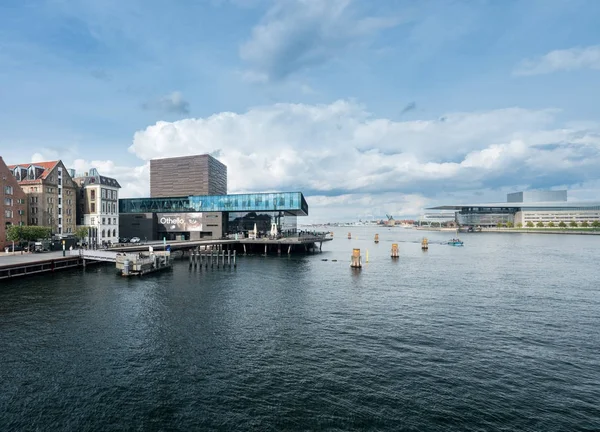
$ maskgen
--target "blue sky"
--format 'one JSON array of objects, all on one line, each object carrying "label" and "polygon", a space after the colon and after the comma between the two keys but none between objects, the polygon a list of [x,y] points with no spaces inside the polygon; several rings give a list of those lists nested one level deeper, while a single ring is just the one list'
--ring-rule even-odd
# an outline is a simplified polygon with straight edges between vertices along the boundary
[{"label": "blue sky", "polygon": [[600,161],[600,2],[593,0],[447,0],[443,1],[279,0],[129,1],[4,0],[0,5],[0,154],[9,164],[58,158],[82,171],[92,166],[121,180],[124,196],[148,195],[148,159],[211,151],[229,166],[229,191],[303,190],[309,198],[313,220],[393,215],[417,216],[423,206],[458,201],[500,201],[505,193],[524,188],[569,187],[572,199],[597,199],[600,188],[597,166]]}]

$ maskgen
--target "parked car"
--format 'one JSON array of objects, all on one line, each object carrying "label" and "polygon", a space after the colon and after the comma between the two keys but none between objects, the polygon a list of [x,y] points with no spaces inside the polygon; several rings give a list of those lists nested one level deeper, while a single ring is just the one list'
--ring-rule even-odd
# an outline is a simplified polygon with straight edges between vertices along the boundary
[{"label": "parked car", "polygon": [[123,238],[119,238],[119,242],[122,243],[127,243],[131,240],[130,239],[126,237],[121,237]]},{"label": "parked car", "polygon": [[130,243],[139,243],[141,241],[139,237],[133,237],[130,239]]}]

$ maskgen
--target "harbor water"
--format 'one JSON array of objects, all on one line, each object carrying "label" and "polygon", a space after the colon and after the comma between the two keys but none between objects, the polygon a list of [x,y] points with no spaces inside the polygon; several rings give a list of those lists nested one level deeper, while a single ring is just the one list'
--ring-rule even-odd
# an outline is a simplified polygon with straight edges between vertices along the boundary
[{"label": "harbor water", "polygon": [[[190,269],[187,260],[175,261],[172,270],[139,278],[116,277],[114,265],[100,265],[53,274],[0,282],[0,431],[69,430],[227,430],[550,431],[600,431],[600,237],[521,234],[460,234],[464,248],[440,244],[457,234],[398,228],[351,227],[334,229],[334,241],[324,244],[322,254],[238,257],[237,269]],[[363,268],[350,269],[352,249],[361,248]],[[392,243],[398,243],[400,258],[390,259]],[[429,238],[429,251],[421,251],[422,236]]]}]

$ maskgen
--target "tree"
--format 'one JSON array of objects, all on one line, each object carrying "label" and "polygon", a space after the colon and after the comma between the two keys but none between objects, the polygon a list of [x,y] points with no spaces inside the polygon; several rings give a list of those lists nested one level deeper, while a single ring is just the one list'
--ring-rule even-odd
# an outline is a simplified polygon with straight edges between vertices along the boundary
[{"label": "tree", "polygon": [[537,222],[536,227],[541,228],[545,227],[544,226],[544,223],[542,221],[538,221],[540,222]]},{"label": "tree", "polygon": [[534,225],[532,221],[528,221],[526,224],[527,227],[530,228],[534,227]]},{"label": "tree", "polygon": [[82,241],[84,239],[88,236],[88,232],[89,228],[86,226],[77,226],[74,234],[78,241]]},{"label": "tree", "polygon": [[571,221],[569,224],[570,227],[578,227],[578,225],[576,221]]},{"label": "tree", "polygon": [[25,228],[26,227],[15,225],[10,225],[7,229],[7,240],[13,242],[20,243],[24,238],[23,228]]},{"label": "tree", "polygon": [[555,225],[552,221],[548,223],[547,226],[552,228],[556,226]]},{"label": "tree", "polygon": [[559,227],[564,228],[567,226],[564,221],[562,221],[559,223]]},{"label": "tree", "polygon": [[502,222],[498,222],[497,224],[497,228],[501,228],[503,227],[503,223]]},{"label": "tree", "polygon": [[506,223],[506,225],[508,228],[512,228],[514,227],[514,223],[509,221],[509,222]]},{"label": "tree", "polygon": [[583,221],[581,224],[581,227],[586,228],[590,227],[589,226],[589,223],[587,221]]},{"label": "tree", "polygon": [[597,228],[599,228],[600,226],[600,221],[598,220],[596,220],[592,222],[592,227]]}]

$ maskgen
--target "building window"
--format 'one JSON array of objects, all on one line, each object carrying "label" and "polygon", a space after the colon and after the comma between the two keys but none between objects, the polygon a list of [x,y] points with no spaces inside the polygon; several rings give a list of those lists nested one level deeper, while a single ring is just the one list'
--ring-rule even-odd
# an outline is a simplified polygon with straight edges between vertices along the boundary
[{"label": "building window", "polygon": [[12,210],[5,210],[4,214],[6,218],[12,218],[13,214]]},{"label": "building window", "polygon": [[91,203],[90,206],[91,212],[94,213],[96,212],[96,207],[95,203]]},{"label": "building window", "polygon": [[58,229],[58,234],[62,234],[62,229],[60,226]]},{"label": "building window", "polygon": [[95,217],[92,217],[91,220],[91,224],[95,224]]},{"label": "building window", "polygon": [[105,218],[102,218],[102,225],[105,225],[106,223],[106,222]]},{"label": "building window", "polygon": [[103,229],[101,233],[101,237],[104,238],[105,238],[105,230]]},{"label": "building window", "polygon": [[90,193],[90,198],[91,200],[95,200],[96,198],[96,192],[93,188]]},{"label": "building window", "polygon": [[13,205],[13,201],[12,198],[5,198],[4,200],[4,204],[7,206],[11,206]]},{"label": "building window", "polygon": [[116,218],[113,218],[113,225],[116,225],[117,223]]},{"label": "building window", "polygon": [[106,213],[106,203],[104,202],[102,202],[102,213]]},{"label": "building window", "polygon": [[117,230],[113,229],[112,236],[115,237],[116,237],[116,231]]},{"label": "building window", "polygon": [[12,195],[13,193],[13,187],[11,186],[5,186],[4,191],[5,194],[8,195]]},{"label": "building window", "polygon": [[60,196],[58,199],[58,205],[62,205],[62,199]]}]

